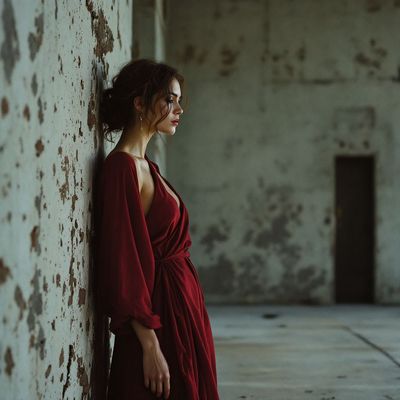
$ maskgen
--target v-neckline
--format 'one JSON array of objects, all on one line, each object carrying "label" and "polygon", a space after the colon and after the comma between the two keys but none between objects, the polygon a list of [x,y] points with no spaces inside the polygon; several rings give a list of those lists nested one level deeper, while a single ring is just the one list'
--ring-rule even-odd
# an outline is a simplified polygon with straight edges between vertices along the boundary
[{"label": "v-neckline", "polygon": [[[175,203],[179,210],[180,216],[182,215],[182,200],[178,193],[177,193],[167,180],[160,175],[153,164],[153,161],[148,158],[147,154],[145,154],[145,158],[148,162],[150,169],[151,175],[152,173],[155,188],[154,197],[153,195],[153,200],[148,211],[146,215],[146,219],[152,210],[156,195],[157,195],[158,185],[162,185],[163,186],[163,190],[167,193],[168,197],[169,195]],[[179,205],[177,202],[175,198],[170,194],[161,180],[162,178],[171,190],[177,197],[179,201]]]},{"label": "v-neckline", "polygon": [[[163,178],[168,186],[171,190],[176,195],[179,200],[179,206],[174,197],[169,193],[165,187],[165,185],[161,182],[161,178],[158,173],[154,165],[152,160],[150,160],[146,153],[144,157],[147,161],[149,165],[150,171],[152,175],[155,188],[154,189],[154,193],[152,202],[149,209],[145,215],[146,220],[154,208],[154,204],[158,189],[158,185],[162,185],[164,190],[172,199],[175,203],[179,210],[179,217],[181,217],[183,209],[183,204],[182,200],[180,196],[173,188],[166,179]],[[107,159],[110,155],[117,153],[124,153],[129,156],[133,163],[135,163],[135,161],[132,155],[125,151],[117,150],[107,155]],[[135,167],[136,170],[136,163]]]}]

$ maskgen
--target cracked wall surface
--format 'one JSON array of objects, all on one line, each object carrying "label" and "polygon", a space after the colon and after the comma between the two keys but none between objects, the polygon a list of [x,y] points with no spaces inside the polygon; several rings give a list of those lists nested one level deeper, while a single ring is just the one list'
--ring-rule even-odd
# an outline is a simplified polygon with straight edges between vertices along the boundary
[{"label": "cracked wall surface", "polygon": [[94,349],[93,281],[94,275],[91,252],[93,217],[93,183],[97,157],[103,150],[103,140],[99,137],[97,116],[98,96],[103,84],[132,56],[132,5],[130,1],[34,1],[24,2],[1,0],[0,5],[1,20],[0,39],[1,118],[0,157],[1,214],[0,297],[1,311],[0,372],[1,397],[5,399],[94,399],[93,353]]},{"label": "cracked wall surface", "polygon": [[396,38],[400,32],[400,2],[396,0],[319,1],[261,0],[186,1],[183,6],[178,0],[171,0],[168,10],[167,60],[180,69],[186,79],[189,100],[173,143],[168,149],[168,170],[187,204],[189,211],[193,244],[191,253],[210,302],[264,302],[325,304],[334,302],[334,248],[335,244],[334,159],[335,155],[376,155],[376,243],[375,298],[377,303],[400,303],[400,273],[398,257],[400,220],[400,187],[396,185],[400,162],[399,106],[400,102],[400,57]]}]

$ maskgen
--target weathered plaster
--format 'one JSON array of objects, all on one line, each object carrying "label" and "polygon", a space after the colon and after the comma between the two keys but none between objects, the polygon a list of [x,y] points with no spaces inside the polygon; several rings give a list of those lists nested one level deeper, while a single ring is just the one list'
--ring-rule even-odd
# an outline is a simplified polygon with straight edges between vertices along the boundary
[{"label": "weathered plaster", "polygon": [[400,274],[398,257],[400,220],[400,190],[396,180],[400,167],[399,108],[400,101],[399,82],[400,59],[396,37],[400,30],[400,5],[398,1],[331,1],[229,0],[196,2],[171,0],[168,7],[167,60],[185,75],[189,101],[168,152],[168,171],[187,204],[191,220],[192,256],[210,302],[330,303],[334,301],[334,155],[376,155],[376,302],[381,303],[400,303]]},{"label": "weathered plaster", "polygon": [[1,338],[0,343],[0,392],[9,394],[7,399],[100,399],[94,375],[95,320],[93,299],[94,269],[91,246],[93,235],[93,182],[96,170],[95,155],[103,153],[103,143],[98,127],[97,111],[99,94],[103,84],[131,57],[132,31],[132,4],[124,1],[69,2],[65,0],[18,2],[6,0],[0,2],[2,25],[0,31],[1,126],[0,147],[1,244],[0,267]]}]

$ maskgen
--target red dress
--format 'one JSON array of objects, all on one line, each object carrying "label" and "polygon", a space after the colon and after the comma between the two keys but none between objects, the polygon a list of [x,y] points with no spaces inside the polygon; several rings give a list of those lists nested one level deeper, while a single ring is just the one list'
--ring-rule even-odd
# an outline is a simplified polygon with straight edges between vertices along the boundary
[{"label": "red dress", "polygon": [[144,383],[142,346],[129,322],[130,318],[135,318],[146,327],[154,329],[169,367],[171,390],[169,400],[218,400],[216,364],[213,338],[202,289],[197,272],[190,259],[189,248],[191,244],[188,213],[183,201],[165,178],[163,179],[180,200],[180,207],[159,178],[160,171],[158,165],[145,156],[149,164],[155,187],[154,197],[149,211],[145,216],[141,203],[135,161],[127,152],[117,151],[108,156],[102,166],[100,182],[100,227],[98,247],[99,260],[98,265],[99,288],[104,313],[111,318],[110,329],[115,335],[115,339],[109,381],[108,400],[131,400],[160,399]]}]

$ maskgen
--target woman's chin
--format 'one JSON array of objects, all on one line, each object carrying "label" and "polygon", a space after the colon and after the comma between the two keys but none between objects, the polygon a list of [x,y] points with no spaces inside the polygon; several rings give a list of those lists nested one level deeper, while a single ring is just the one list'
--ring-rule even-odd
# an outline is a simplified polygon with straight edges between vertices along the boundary
[{"label": "woman's chin", "polygon": [[171,135],[171,136],[175,134],[176,130],[176,127],[171,127],[173,128],[163,129],[165,130],[160,130],[160,132],[166,135]]}]

